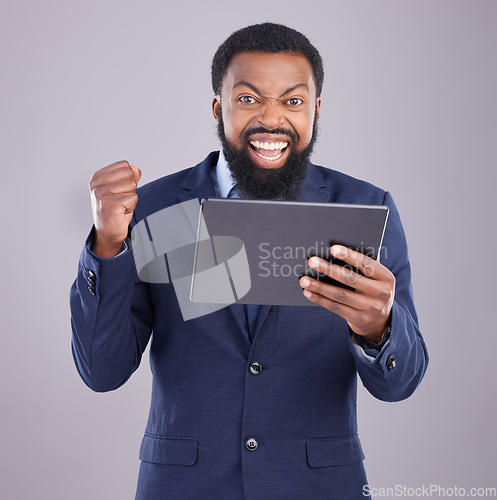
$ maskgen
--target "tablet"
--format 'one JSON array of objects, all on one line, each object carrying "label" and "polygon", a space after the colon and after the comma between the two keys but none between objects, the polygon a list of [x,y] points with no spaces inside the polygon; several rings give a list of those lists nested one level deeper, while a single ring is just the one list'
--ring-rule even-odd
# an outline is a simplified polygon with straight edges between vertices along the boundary
[{"label": "tablet", "polygon": [[304,274],[340,286],[347,287],[308,268],[307,260],[314,255],[339,264],[345,264],[331,257],[330,247],[335,244],[341,244],[375,259],[379,256],[388,215],[388,206],[381,206],[311,202],[253,200],[218,198],[204,198],[201,203],[191,287],[190,299],[195,302],[231,304],[235,303],[304,306],[316,306],[305,297],[298,281]]}]

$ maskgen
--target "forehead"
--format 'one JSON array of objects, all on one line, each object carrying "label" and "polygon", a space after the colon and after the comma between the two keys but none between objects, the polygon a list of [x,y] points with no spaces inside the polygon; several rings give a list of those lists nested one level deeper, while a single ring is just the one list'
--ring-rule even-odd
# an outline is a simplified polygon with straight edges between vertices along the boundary
[{"label": "forehead", "polygon": [[315,95],[316,90],[312,67],[306,57],[300,54],[279,53],[243,52],[233,57],[226,72],[223,82],[223,92],[230,92],[241,82],[247,82],[266,94],[275,94],[280,95],[287,90],[298,85],[306,85],[310,94]]}]

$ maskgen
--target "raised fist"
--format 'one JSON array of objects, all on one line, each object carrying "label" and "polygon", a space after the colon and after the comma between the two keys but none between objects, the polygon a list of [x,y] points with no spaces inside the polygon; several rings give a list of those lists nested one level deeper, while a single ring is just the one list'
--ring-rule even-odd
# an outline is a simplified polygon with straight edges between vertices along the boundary
[{"label": "raised fist", "polygon": [[135,166],[130,164],[126,161],[119,161],[102,168],[92,175],[89,186],[91,197],[92,209],[96,236],[93,247],[93,252],[102,257],[107,258],[113,257],[121,251],[122,244],[128,233],[128,229],[138,198],[136,190],[142,172]]}]

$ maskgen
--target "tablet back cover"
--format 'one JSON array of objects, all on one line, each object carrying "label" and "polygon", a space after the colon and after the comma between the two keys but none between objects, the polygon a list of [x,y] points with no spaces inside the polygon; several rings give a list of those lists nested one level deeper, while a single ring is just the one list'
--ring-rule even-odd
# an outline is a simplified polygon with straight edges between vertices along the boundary
[{"label": "tablet back cover", "polygon": [[298,279],[305,274],[326,280],[323,276],[317,276],[307,265],[308,258],[315,255],[330,261],[329,249],[334,244],[344,245],[376,259],[380,251],[388,214],[388,207],[380,206],[301,202],[266,201],[217,198],[205,198],[201,205],[191,291],[191,300],[195,302],[256,304],[306,306],[316,306],[304,297]]}]

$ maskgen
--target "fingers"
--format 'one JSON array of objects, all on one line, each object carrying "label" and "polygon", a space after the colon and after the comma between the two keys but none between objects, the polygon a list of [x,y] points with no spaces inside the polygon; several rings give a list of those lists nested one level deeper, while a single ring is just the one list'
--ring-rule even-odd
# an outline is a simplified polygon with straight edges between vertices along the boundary
[{"label": "fingers", "polygon": [[[107,220],[109,216],[123,214],[131,214],[136,207],[138,200],[138,195],[134,192],[125,193],[111,193],[99,194],[97,198],[98,202],[98,209],[100,213],[104,214],[105,219]],[[95,190],[98,191],[99,187]]]},{"label": "fingers", "polygon": [[[307,299],[316,304],[317,304],[342,317],[348,321],[355,313],[356,315],[358,311],[346,303],[347,299],[346,295],[340,295],[341,291],[346,294],[345,290],[338,289],[336,293],[330,293],[330,295],[335,296],[336,300],[331,299],[330,297],[318,292],[314,287],[313,281],[317,281],[311,279],[310,284],[303,292]],[[302,284],[302,282],[306,277],[302,278],[301,277],[301,286],[306,286]],[[339,301],[343,299],[343,302]]]},{"label": "fingers", "polygon": [[135,181],[136,184],[138,184],[142,174],[140,169],[134,165],[129,165],[133,172],[133,177]]},{"label": "fingers", "polygon": [[353,288],[367,293],[369,291],[374,291],[376,284],[374,281],[357,273],[348,267],[338,265],[317,257],[313,257],[308,261],[309,267],[310,267],[327,276],[343,284]]},{"label": "fingers", "polygon": [[117,176],[121,173],[123,176],[130,168],[129,163],[125,160],[119,161],[103,167],[97,171],[93,174],[92,179],[98,179],[102,181],[106,179],[113,178]]},{"label": "fingers", "polygon": [[141,171],[135,166],[123,160],[114,163],[100,169],[93,175],[90,181],[90,192],[96,236],[94,250],[97,254],[104,257],[111,256],[121,248],[122,241],[127,237],[130,222],[138,201],[137,185],[141,177]]},{"label": "fingers", "polygon": [[304,295],[312,302],[322,306],[344,318],[352,329],[356,333],[374,341],[381,336],[390,314],[395,294],[395,278],[389,270],[378,262],[357,252],[335,245],[331,250],[332,254],[350,266],[362,272],[364,276],[345,266],[340,266],[317,257],[310,258],[308,262],[311,268],[353,289],[349,290],[336,286],[305,276],[300,279],[300,284],[304,290]]},{"label": "fingers", "polygon": [[[322,296],[326,303],[330,300],[338,305],[347,306],[356,310],[362,310],[368,308],[369,302],[365,295],[356,293],[337,286],[331,285],[315,279],[305,276],[300,279],[300,285],[305,289],[304,294],[307,298],[312,299],[312,296]],[[317,297],[314,297],[315,300],[310,300],[316,303]],[[333,310],[337,309],[337,306],[333,306]]]},{"label": "fingers", "polygon": [[132,177],[128,177],[121,179],[114,179],[108,182],[101,183],[92,189],[92,190],[96,196],[101,196],[107,193],[111,194],[132,193],[136,192],[136,184]]},{"label": "fingers", "polygon": [[[358,297],[356,292],[350,292],[334,286],[321,283],[311,279],[309,285],[304,291],[304,295],[312,302],[323,307],[345,319],[354,332],[361,334],[380,331],[385,321],[383,318],[385,314],[381,309],[383,309],[380,302],[373,303],[364,296]],[[305,281],[305,276],[301,281]]]},{"label": "fingers", "polygon": [[387,296],[379,295],[367,295],[354,291],[350,291],[306,277],[301,277],[300,284],[304,289],[304,294],[308,300],[327,309],[345,319],[354,332],[376,342],[384,331],[390,314],[393,300],[393,292]]},{"label": "fingers", "polygon": [[335,257],[351,265],[359,270],[365,276],[372,279],[379,280],[383,279],[385,276],[385,270],[389,271],[377,261],[359,252],[354,251],[346,247],[339,245],[333,245],[330,250],[330,253]]},{"label": "fingers", "polygon": [[134,165],[130,165],[127,161],[119,161],[102,168],[93,174],[90,181],[90,192],[97,187],[110,183],[115,183],[128,180],[134,182],[134,189],[136,190],[137,185],[141,177],[141,171]]},{"label": "fingers", "polygon": [[[310,258],[308,262],[310,267],[343,284],[353,288],[355,291],[354,298],[362,295],[374,299],[378,298],[381,302],[390,301],[395,288],[395,278],[391,272],[381,264],[368,257],[362,260],[358,255],[365,257],[364,255],[351,251],[354,255],[351,256],[345,255],[339,258],[358,268],[360,263],[363,271],[369,274],[365,276],[362,276],[352,270],[316,257]],[[330,291],[330,285],[313,280],[320,284],[320,289],[325,293]],[[331,287],[335,289],[342,290],[338,287]],[[314,287],[318,285],[313,283]]]}]

